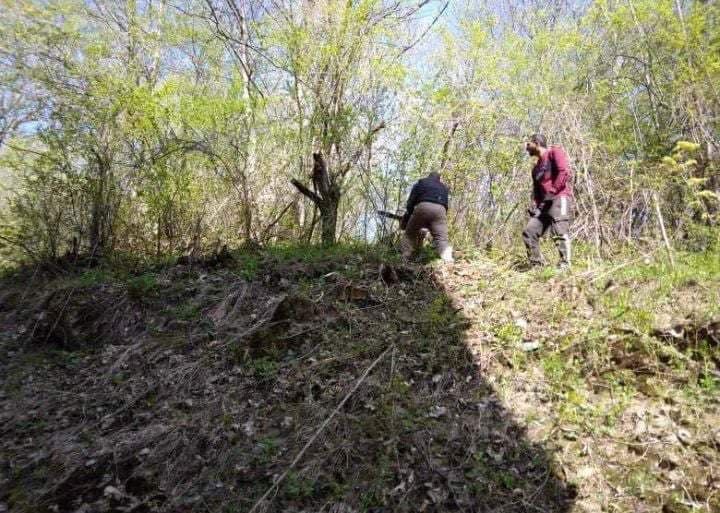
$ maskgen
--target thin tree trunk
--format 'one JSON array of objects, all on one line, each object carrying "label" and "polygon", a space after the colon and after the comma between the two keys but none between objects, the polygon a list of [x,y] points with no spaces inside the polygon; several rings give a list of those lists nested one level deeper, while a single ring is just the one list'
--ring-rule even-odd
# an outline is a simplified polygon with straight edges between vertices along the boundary
[{"label": "thin tree trunk", "polygon": [[338,208],[341,196],[341,192],[339,187],[331,178],[324,158],[321,153],[314,153],[313,180],[314,192],[297,180],[294,179],[290,181],[300,192],[311,200],[320,212],[321,230],[321,240],[324,245],[332,245],[335,241],[338,213]]},{"label": "thin tree trunk", "polygon": [[322,230],[321,231],[321,240],[323,245],[328,246],[335,244],[335,239],[337,227],[338,213],[338,202],[335,203],[331,203],[321,208],[320,213]]},{"label": "thin tree trunk", "polygon": [[248,178],[256,175],[257,155],[257,138],[255,112],[252,102],[253,98],[251,90],[252,84],[252,69],[248,53],[249,33],[245,13],[238,12],[242,40],[244,44],[239,49],[242,67],[246,70],[246,74],[242,92],[243,99],[249,112],[246,117],[247,129],[247,154],[242,179],[243,209],[243,224],[245,241],[249,242],[252,238],[252,223],[253,217],[251,195],[248,184]]},{"label": "thin tree trunk", "polygon": [[97,152],[93,152],[95,156],[98,170],[96,188],[94,192],[91,216],[89,240],[91,253],[102,253],[105,237],[103,224],[104,225],[105,212],[107,208],[106,191],[106,186],[108,171],[105,161]]},{"label": "thin tree trunk", "polygon": [[306,241],[309,245],[312,241],[312,239],[317,221],[317,214],[318,210],[316,206],[313,209],[313,214],[311,220],[310,226],[307,233]]},{"label": "thin tree trunk", "polygon": [[587,166],[587,159],[583,158],[583,166],[584,176],[590,199],[595,227],[594,240],[598,257],[600,257],[600,250],[602,237],[602,233],[597,205],[593,183]]},{"label": "thin tree trunk", "polygon": [[662,236],[668,255],[671,264],[671,268],[675,269],[675,263],[672,248],[668,239],[666,231],[662,214],[660,208],[659,199],[658,201],[657,193],[653,192],[653,198],[656,212],[661,231]]}]

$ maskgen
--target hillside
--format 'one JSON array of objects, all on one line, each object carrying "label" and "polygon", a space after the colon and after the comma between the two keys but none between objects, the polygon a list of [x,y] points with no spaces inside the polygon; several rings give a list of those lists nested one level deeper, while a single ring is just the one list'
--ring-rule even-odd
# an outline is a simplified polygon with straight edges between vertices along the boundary
[{"label": "hillside", "polygon": [[605,264],[583,263],[564,275],[551,270],[518,272],[506,256],[465,253],[451,268],[432,262],[405,264],[371,250],[341,247],[326,253],[314,248],[282,248],[234,254],[225,260],[192,265],[116,265],[107,267],[27,270],[5,276],[0,291],[0,512],[220,512],[501,511],[505,512],[718,511],[720,507],[719,363],[720,359],[720,261],[717,253],[678,255],[674,270],[657,254]]}]

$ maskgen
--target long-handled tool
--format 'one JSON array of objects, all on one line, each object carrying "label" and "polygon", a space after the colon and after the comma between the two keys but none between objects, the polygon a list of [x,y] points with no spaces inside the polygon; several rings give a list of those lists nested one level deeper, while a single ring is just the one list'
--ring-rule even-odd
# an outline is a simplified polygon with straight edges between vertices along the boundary
[{"label": "long-handled tool", "polygon": [[400,229],[403,230],[405,229],[408,219],[406,219],[404,215],[391,212],[382,210],[378,210],[377,212],[379,215],[391,219],[400,221]]},{"label": "long-handled tool", "polygon": [[[405,221],[404,215],[390,212],[382,210],[377,210],[378,215],[391,219],[400,221],[400,229],[404,231],[405,227],[403,221]],[[419,233],[423,239],[431,232],[426,228],[420,228]]]},{"label": "long-handled tool", "polygon": [[397,220],[401,220],[403,219],[403,215],[382,210],[378,210],[377,213],[382,216],[391,219]]}]

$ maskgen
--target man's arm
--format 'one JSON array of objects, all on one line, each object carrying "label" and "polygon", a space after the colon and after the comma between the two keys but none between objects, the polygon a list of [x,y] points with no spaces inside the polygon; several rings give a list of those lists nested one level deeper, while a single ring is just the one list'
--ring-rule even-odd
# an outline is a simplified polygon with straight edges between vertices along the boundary
[{"label": "man's arm", "polygon": [[400,223],[400,227],[403,231],[405,229],[415,206],[417,202],[418,194],[418,183],[415,183],[412,188],[406,204],[406,209],[404,214]]},{"label": "man's arm", "polygon": [[567,155],[562,147],[557,146],[553,148],[550,155],[551,161],[555,167],[556,173],[552,181],[552,194],[556,194],[564,188],[570,175],[570,170]]},{"label": "man's arm", "polygon": [[418,197],[419,193],[419,184],[415,183],[412,188],[406,204],[406,214],[408,217],[411,215],[414,208],[417,202]]}]

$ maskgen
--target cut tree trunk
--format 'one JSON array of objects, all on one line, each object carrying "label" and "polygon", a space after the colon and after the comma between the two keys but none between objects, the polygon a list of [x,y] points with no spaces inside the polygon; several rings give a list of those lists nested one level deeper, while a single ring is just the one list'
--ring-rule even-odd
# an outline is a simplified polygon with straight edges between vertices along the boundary
[{"label": "cut tree trunk", "polygon": [[312,175],[313,191],[296,179],[290,181],[299,191],[313,202],[320,214],[322,241],[323,245],[331,245],[335,243],[338,219],[339,206],[342,195],[342,182],[352,167],[362,155],[365,150],[370,150],[373,138],[386,125],[382,121],[369,131],[363,143],[357,150],[353,156],[342,164],[338,163],[334,173],[330,173],[325,158],[322,153],[318,152],[313,153],[313,168]]},{"label": "cut tree trunk", "polygon": [[313,178],[314,191],[302,184],[299,180],[293,179],[291,182],[300,192],[311,200],[316,206],[320,214],[321,228],[321,237],[323,245],[331,245],[335,243],[337,225],[338,209],[341,196],[341,191],[339,185],[333,180],[328,171],[326,161],[321,153],[314,153]]},{"label": "cut tree trunk", "polygon": [[326,205],[322,208],[320,208],[321,229],[321,237],[323,245],[331,245],[335,243],[335,239],[337,228],[337,218],[339,203],[335,201],[335,203]]}]

